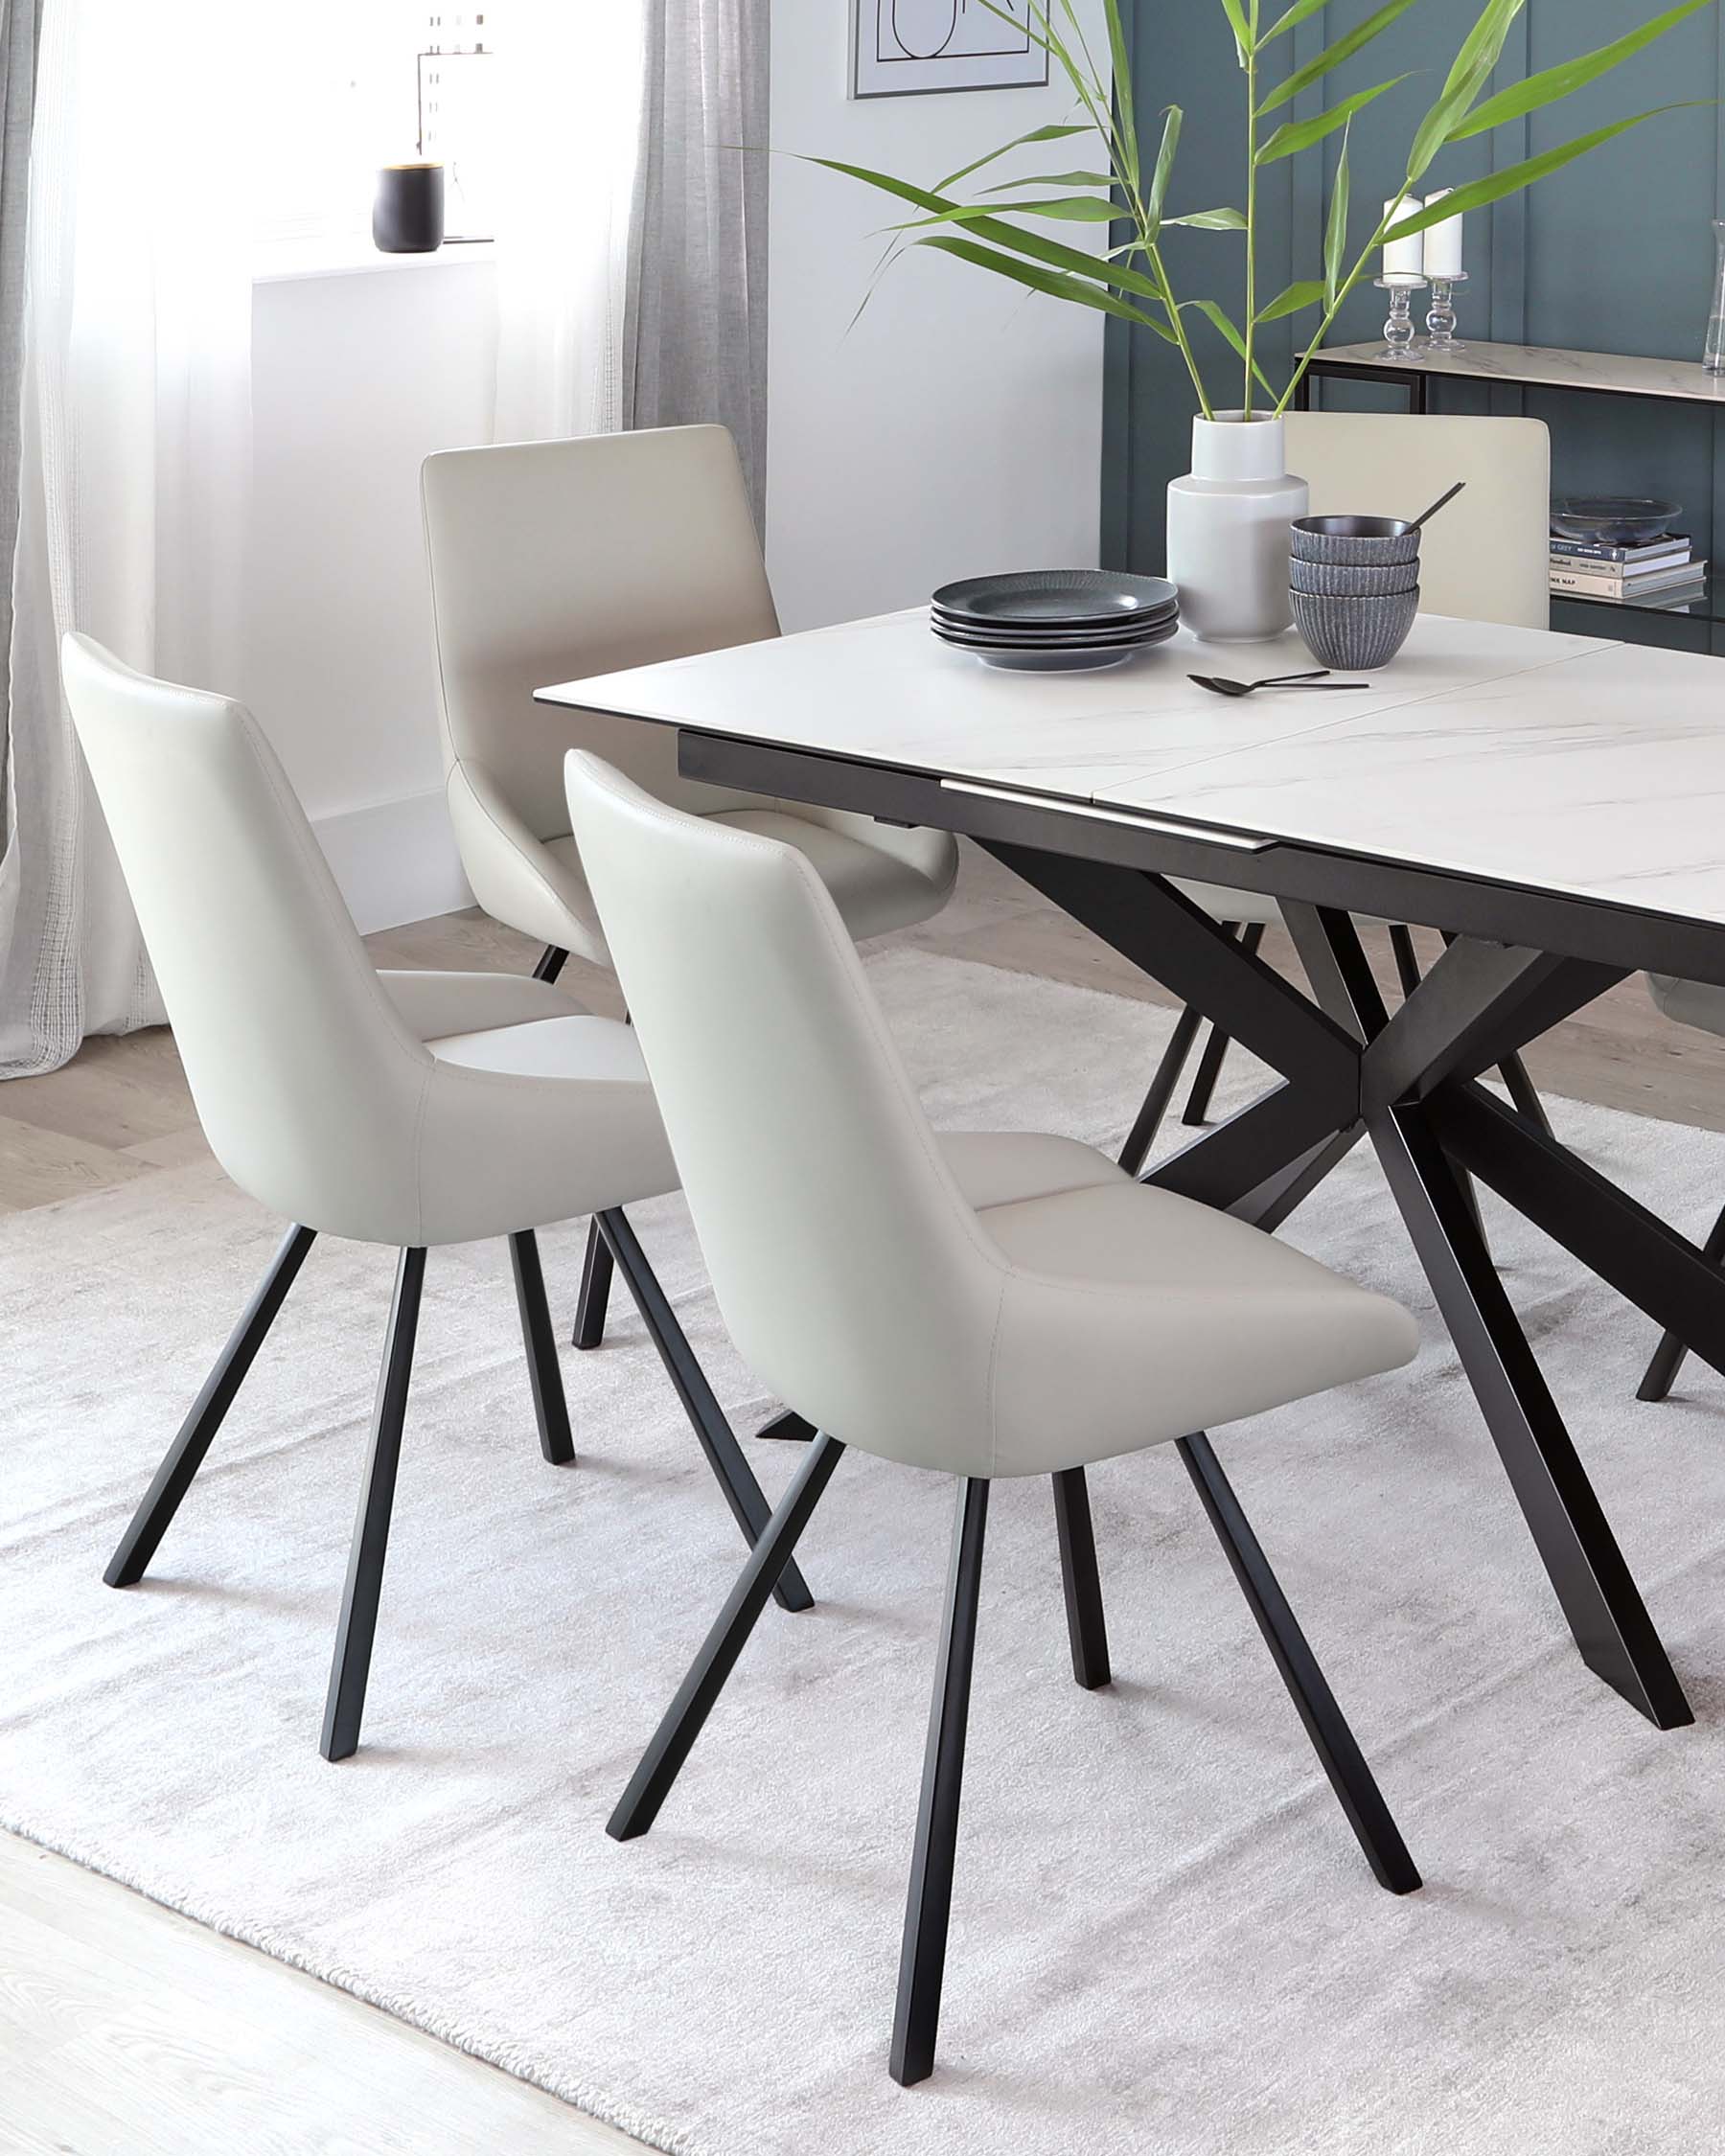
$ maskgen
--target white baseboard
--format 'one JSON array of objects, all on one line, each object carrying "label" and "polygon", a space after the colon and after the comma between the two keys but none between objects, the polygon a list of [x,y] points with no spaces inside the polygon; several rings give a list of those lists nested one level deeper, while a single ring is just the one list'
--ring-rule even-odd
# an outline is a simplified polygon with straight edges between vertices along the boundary
[{"label": "white baseboard", "polygon": [[439,790],[314,819],[314,831],[346,903],[362,934],[452,912],[474,903],[460,863],[443,791]]}]

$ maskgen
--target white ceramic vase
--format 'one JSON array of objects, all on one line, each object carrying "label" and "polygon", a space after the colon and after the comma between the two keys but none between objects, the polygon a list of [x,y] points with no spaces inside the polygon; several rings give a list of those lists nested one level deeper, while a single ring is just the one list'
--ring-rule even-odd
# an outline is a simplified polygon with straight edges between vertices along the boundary
[{"label": "white ceramic vase", "polygon": [[1167,576],[1179,586],[1181,618],[1203,640],[1227,643],[1262,641],[1277,636],[1290,626],[1289,579],[1290,523],[1309,512],[1308,485],[1285,470],[1284,426],[1281,418],[1224,411],[1193,421],[1192,471],[1170,482],[1167,499]]}]

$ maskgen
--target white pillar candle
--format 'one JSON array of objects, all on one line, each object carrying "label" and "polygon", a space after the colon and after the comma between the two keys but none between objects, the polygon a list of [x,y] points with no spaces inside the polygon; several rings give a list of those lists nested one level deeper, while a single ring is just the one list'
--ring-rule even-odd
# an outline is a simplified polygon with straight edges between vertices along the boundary
[{"label": "white pillar candle", "polygon": [[[1462,240],[1462,216],[1457,215],[1427,228],[1422,237],[1424,243],[1424,274],[1429,278],[1460,276],[1463,269]],[[1441,189],[1427,196],[1425,206],[1429,209],[1453,193],[1454,189]]]},{"label": "white pillar candle", "polygon": [[[1425,273],[1425,234],[1417,233],[1405,239],[1386,243],[1383,254],[1383,271],[1385,275],[1407,274],[1417,276]],[[1405,195],[1399,201],[1390,201],[1385,204],[1387,229],[1404,218],[1418,214],[1423,205],[1419,198]]]}]

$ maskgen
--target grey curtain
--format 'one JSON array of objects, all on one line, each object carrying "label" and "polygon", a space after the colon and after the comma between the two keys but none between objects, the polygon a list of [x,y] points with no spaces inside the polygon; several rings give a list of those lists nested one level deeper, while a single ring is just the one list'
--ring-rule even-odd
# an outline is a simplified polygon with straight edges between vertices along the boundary
[{"label": "grey curtain", "polygon": [[737,445],[760,524],[765,495],[767,372],[768,0],[658,0],[649,8],[642,146],[632,220],[624,337],[624,424],[632,427],[716,420],[730,428]]},{"label": "grey curtain", "polygon": [[0,845],[5,841],[9,728],[4,716],[10,705],[10,657],[12,617],[12,568],[17,539],[21,423],[20,397],[29,163],[43,0],[0,0]]}]

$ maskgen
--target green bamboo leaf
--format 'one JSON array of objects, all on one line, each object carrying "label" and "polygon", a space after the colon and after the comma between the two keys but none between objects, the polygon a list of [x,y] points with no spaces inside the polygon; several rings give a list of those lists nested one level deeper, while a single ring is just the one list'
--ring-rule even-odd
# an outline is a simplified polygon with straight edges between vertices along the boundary
[{"label": "green bamboo leaf", "polygon": [[1115,90],[1115,108],[1120,139],[1120,154],[1136,188],[1138,177],[1138,156],[1133,91],[1134,79],[1119,0],[1107,0],[1108,28]]},{"label": "green bamboo leaf", "polygon": [[[1075,222],[1122,222],[1124,215],[1116,203],[1091,195],[1029,201],[1012,204],[1013,215],[1042,217]],[[962,206],[954,211],[908,220],[882,228],[885,232],[901,233],[925,230],[932,226],[946,225],[973,228],[981,220],[991,219],[999,213],[988,205]]]},{"label": "green bamboo leaf", "polygon": [[1530,76],[1474,108],[1448,132],[1447,141],[1460,141],[1520,118],[1583,87],[1660,37],[1713,0],[1687,0],[1621,37],[1577,58]]},{"label": "green bamboo leaf", "polygon": [[911,242],[914,246],[934,248],[989,270],[1029,289],[1102,311],[1161,333],[1169,341],[1176,341],[1167,326],[1111,292],[1075,277],[1062,276],[954,236],[934,235]]},{"label": "green bamboo leaf", "polygon": [[1247,230],[1247,221],[1242,213],[1230,208],[1217,208],[1162,219],[1163,225],[1209,230]]},{"label": "green bamboo leaf", "polygon": [[1042,126],[1015,138],[935,183],[935,192],[946,195],[959,182],[1018,149],[1045,142],[1068,138],[1095,131],[1090,123]]},{"label": "green bamboo leaf", "polygon": [[1481,208],[1513,195],[1619,135],[1667,112],[1714,103],[1710,100],[1697,100],[1658,107],[1604,126],[1477,181],[1458,187],[1429,208],[1397,222],[1384,235],[1387,242],[1408,237],[1448,218]]},{"label": "green bamboo leaf", "polygon": [[1233,34],[1239,64],[1244,68],[1254,46],[1251,30],[1239,0],[1221,0]]},{"label": "green bamboo leaf", "polygon": [[[1154,299],[1163,298],[1162,287],[1151,276],[1036,234],[1022,231],[1005,219],[987,216],[968,219],[968,228],[976,237],[1046,265],[1088,278],[1100,279],[1123,290]],[[842,161],[818,157],[805,157],[802,161],[851,177],[926,211],[936,212],[946,219],[966,206],[889,175]]]},{"label": "green bamboo leaf", "polygon": [[1322,301],[1325,296],[1325,287],[1322,281],[1304,280],[1292,283],[1256,313],[1254,320],[1259,325],[1280,319]]},{"label": "green bamboo leaf", "polygon": [[1100,84],[1086,75],[1055,30],[1046,5],[1026,10],[1027,19],[1017,16],[992,0],[979,0],[979,4],[1017,33],[1025,34],[1057,61],[1087,109],[1094,110],[1095,101],[1103,95]]},{"label": "green bamboo leaf", "polygon": [[[1255,162],[1261,166],[1300,152],[1347,124],[1355,113],[1410,78],[1406,73],[1352,95],[1310,120],[1283,124],[1260,146]],[[1693,6],[1712,4],[1711,0],[1688,0]]]},{"label": "green bamboo leaf", "polygon": [[[1121,218],[1124,213],[1109,198],[1091,195],[1071,195],[1015,202],[1011,206],[1013,215],[1048,218],[1071,221],[1109,222]],[[993,214],[986,206],[972,206],[953,214],[950,221],[970,223]]]},{"label": "green bamboo leaf", "polygon": [[[1077,170],[1059,172],[1047,172],[1026,175],[981,190],[985,195],[997,195],[1030,186],[1099,187],[1110,190],[1117,184],[1116,176],[1110,172]],[[1697,0],[1697,4],[1711,4],[1711,0]]]},{"label": "green bamboo leaf", "polygon": [[1182,108],[1171,104],[1165,110],[1164,127],[1148,195],[1144,203],[1144,238],[1147,244],[1153,244],[1161,225],[1162,209],[1171,176],[1184,116]]},{"label": "green bamboo leaf", "polygon": [[1265,34],[1261,42],[1266,44],[1277,36],[1291,30],[1320,11],[1327,0],[1293,0],[1293,4],[1277,19]]},{"label": "green bamboo leaf", "polygon": [[[1240,331],[1222,308],[1214,301],[1196,300],[1182,303],[1182,311],[1198,311],[1212,323],[1242,359],[1246,356],[1245,340]],[[1253,376],[1268,397],[1274,399],[1276,392],[1255,360],[1253,366]]]},{"label": "green bamboo leaf", "polygon": [[1329,45],[1312,60],[1292,73],[1267,95],[1258,107],[1260,117],[1285,103],[1372,41],[1412,5],[1414,0],[1387,0],[1370,16]]},{"label": "green bamboo leaf", "polygon": [[1350,190],[1349,146],[1350,124],[1346,126],[1332,190],[1324,241],[1323,303],[1327,313],[1335,310],[1345,263]]},{"label": "green bamboo leaf", "polygon": [[1442,91],[1425,115],[1414,137],[1408,160],[1408,178],[1418,178],[1424,172],[1460,119],[1466,113],[1486,84],[1498,61],[1507,33],[1524,4],[1524,0],[1487,0],[1459,51]]}]

